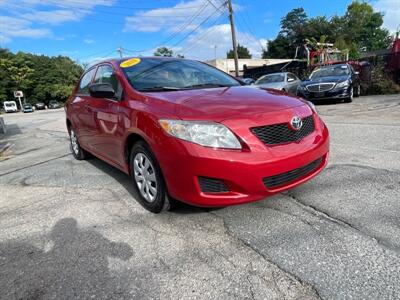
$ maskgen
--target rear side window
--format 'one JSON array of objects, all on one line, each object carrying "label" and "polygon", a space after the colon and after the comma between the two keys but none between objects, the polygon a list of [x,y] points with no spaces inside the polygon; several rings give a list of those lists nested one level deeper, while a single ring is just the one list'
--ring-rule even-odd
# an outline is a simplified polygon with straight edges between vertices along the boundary
[{"label": "rear side window", "polygon": [[106,83],[111,84],[111,85],[116,93],[118,99],[120,99],[122,94],[122,89],[121,85],[114,72],[113,68],[109,65],[103,65],[98,67],[93,83]]},{"label": "rear side window", "polygon": [[94,74],[95,70],[96,69],[91,69],[83,76],[80,82],[79,88],[78,90],[78,94],[89,94],[89,85]]},{"label": "rear side window", "polygon": [[288,79],[292,79],[294,81],[298,79],[294,74],[290,73],[287,74]]}]

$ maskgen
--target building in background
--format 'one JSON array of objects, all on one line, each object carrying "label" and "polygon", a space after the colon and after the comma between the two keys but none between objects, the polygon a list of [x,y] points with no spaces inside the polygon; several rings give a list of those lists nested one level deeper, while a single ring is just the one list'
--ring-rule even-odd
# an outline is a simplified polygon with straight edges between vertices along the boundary
[{"label": "building in background", "polygon": [[[292,59],[239,59],[239,75],[242,76],[243,74],[244,64],[248,67],[259,67],[265,65],[270,65],[288,62],[292,61]],[[205,61],[206,63],[234,76],[235,74],[235,67],[234,60],[232,59],[213,59],[215,60],[211,60]]]}]

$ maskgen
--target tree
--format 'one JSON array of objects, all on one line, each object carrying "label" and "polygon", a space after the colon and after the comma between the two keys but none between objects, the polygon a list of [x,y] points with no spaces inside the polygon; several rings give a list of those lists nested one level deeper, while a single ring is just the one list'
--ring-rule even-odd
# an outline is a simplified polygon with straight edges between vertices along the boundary
[{"label": "tree", "polygon": [[370,4],[365,2],[353,1],[348,7],[346,12],[342,19],[345,29],[342,33],[347,41],[354,40],[359,49],[364,49],[367,51],[372,51],[388,47],[391,40],[389,31],[381,27],[383,23],[383,14],[379,12],[374,12],[373,8]]},{"label": "tree", "polygon": [[69,58],[64,56],[51,57],[20,52],[14,54],[6,49],[0,49],[0,102],[14,99],[13,95],[13,91],[18,90],[22,90],[28,103],[34,104],[39,101],[46,102],[53,100],[64,102],[69,96],[83,71],[83,68]]},{"label": "tree", "polygon": [[160,47],[154,52],[154,56],[155,56],[172,57],[173,55],[173,50],[166,47]]},{"label": "tree", "polygon": [[356,0],[349,5],[346,12],[343,16],[333,16],[330,20],[323,16],[317,16],[313,18],[308,18],[306,13],[303,8],[298,8],[294,9],[281,19],[281,29],[276,38],[268,42],[267,51],[263,52],[263,58],[288,58],[293,57],[297,46],[301,45],[306,41],[319,41],[323,39],[326,42],[335,44],[340,50],[349,52],[349,58],[355,58],[359,56],[360,51],[372,51],[386,48],[390,45],[391,39],[388,29],[382,28],[383,20],[382,13],[374,11],[372,6],[366,2],[361,2]]},{"label": "tree", "polygon": [[[252,57],[252,55],[248,49],[248,48],[245,47],[239,44],[238,44],[237,48],[238,56],[239,59],[251,59]],[[232,49],[228,52],[227,53],[227,58],[229,59],[233,59],[234,57],[234,53]]]},{"label": "tree", "polygon": [[295,54],[295,48],[293,48],[289,41],[286,37],[281,34],[278,34],[277,38],[273,40],[269,40],[267,44],[266,50],[263,50],[262,58],[266,59],[267,58],[293,58]]}]

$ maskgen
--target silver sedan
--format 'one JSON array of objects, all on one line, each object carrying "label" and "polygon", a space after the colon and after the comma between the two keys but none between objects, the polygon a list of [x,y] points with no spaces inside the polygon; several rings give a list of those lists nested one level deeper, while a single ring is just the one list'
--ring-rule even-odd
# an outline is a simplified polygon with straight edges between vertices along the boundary
[{"label": "silver sedan", "polygon": [[258,87],[265,88],[270,88],[285,91],[296,95],[297,88],[301,81],[295,74],[288,72],[282,72],[280,73],[274,73],[262,76],[254,84]]}]

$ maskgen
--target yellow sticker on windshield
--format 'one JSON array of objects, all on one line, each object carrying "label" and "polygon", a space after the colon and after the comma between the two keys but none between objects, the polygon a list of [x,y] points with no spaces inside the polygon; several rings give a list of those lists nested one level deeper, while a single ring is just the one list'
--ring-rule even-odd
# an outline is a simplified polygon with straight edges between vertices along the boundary
[{"label": "yellow sticker on windshield", "polygon": [[141,60],[138,58],[132,58],[130,59],[129,59],[121,63],[120,66],[123,68],[125,68],[133,66],[139,63],[140,63]]}]

